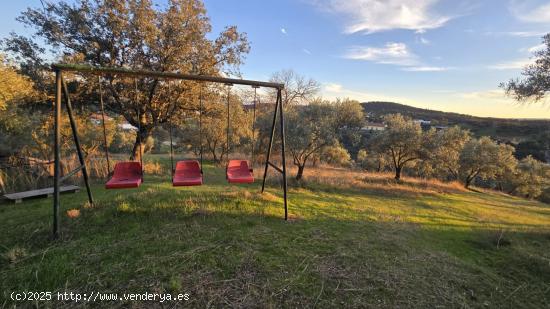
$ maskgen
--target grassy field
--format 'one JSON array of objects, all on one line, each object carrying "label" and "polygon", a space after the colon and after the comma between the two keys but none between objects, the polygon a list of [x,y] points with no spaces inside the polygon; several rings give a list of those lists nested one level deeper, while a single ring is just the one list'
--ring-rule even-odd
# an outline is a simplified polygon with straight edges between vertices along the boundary
[{"label": "grassy field", "polygon": [[[118,301],[89,303],[59,302],[38,302],[38,306],[61,307],[85,306],[146,307],[324,307],[481,307],[536,308],[550,307],[550,206],[496,193],[465,191],[458,185],[408,179],[397,185],[389,175],[366,174],[333,169],[328,171],[306,170],[306,184],[293,184],[289,195],[291,220],[284,222],[282,199],[275,180],[271,179],[267,194],[259,194],[260,184],[231,186],[226,184],[222,169],[208,166],[205,172],[206,185],[192,188],[172,188],[167,177],[147,177],[144,185],[138,189],[105,191],[100,184],[94,186],[96,206],[86,205],[85,192],[62,196],[62,238],[56,241],[51,240],[51,199],[29,201],[19,205],[0,204],[0,290],[0,306],[29,305],[34,303],[10,301],[10,293],[14,291],[174,293],[189,293],[189,301],[178,303],[139,302]],[[80,217],[71,219],[64,212],[73,208],[81,209]]]}]

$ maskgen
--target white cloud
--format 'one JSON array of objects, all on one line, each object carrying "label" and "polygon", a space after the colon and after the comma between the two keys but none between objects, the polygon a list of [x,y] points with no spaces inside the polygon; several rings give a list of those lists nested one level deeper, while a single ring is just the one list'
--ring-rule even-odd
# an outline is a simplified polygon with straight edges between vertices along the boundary
[{"label": "white cloud", "polygon": [[431,92],[433,93],[440,94],[456,94],[457,92],[456,90],[440,89],[436,90],[432,90]]},{"label": "white cloud", "polygon": [[420,37],[419,39],[420,43],[421,43],[425,45],[429,45],[431,42],[427,39],[423,37]]},{"label": "white cloud", "polygon": [[410,51],[406,44],[390,42],[383,47],[379,47],[358,46],[350,48],[344,57],[349,59],[358,60],[370,61],[383,64],[390,64],[408,66],[412,66],[418,64],[417,56]]},{"label": "white cloud", "polygon": [[522,1],[512,0],[510,6],[510,10],[515,17],[520,20],[524,22],[533,23],[537,23],[550,24],[550,3],[546,3],[541,5],[533,5],[533,1]]},{"label": "white cloud", "polygon": [[502,62],[497,64],[491,65],[487,68],[497,70],[509,70],[522,69],[528,65],[533,63],[533,60],[528,58],[523,58],[525,59],[519,59],[510,61]]},{"label": "white cloud", "polygon": [[441,0],[388,0],[384,1],[378,0],[310,0],[317,6],[324,10],[334,13],[344,15],[348,22],[345,29],[345,33],[371,33],[399,29],[411,30],[419,33],[423,33],[427,30],[441,27],[452,18],[439,13],[434,8]]},{"label": "white cloud", "polygon": [[287,30],[285,28],[281,28],[280,30],[282,34],[286,35],[287,34]]},{"label": "white cloud", "polygon": [[322,87],[322,96],[326,99],[333,100],[339,98],[348,98],[360,101],[360,102],[371,101],[388,101],[405,103],[412,104],[416,103],[416,102],[407,98],[400,97],[394,96],[390,96],[383,94],[373,93],[369,91],[359,91],[346,88],[340,84],[336,83],[324,83]]},{"label": "white cloud", "polygon": [[509,36],[525,38],[536,37],[540,37],[544,36],[547,32],[535,31],[519,31],[499,32],[495,32],[489,31],[484,33],[485,35],[494,36]]},{"label": "white cloud", "polygon": [[545,32],[529,31],[517,31],[513,32],[509,32],[505,33],[511,36],[524,37],[541,37],[545,35],[546,34]]},{"label": "white cloud", "polygon": [[444,67],[426,66],[415,66],[411,67],[407,67],[401,69],[404,71],[415,72],[438,72],[447,71],[453,68],[448,67]]},{"label": "white cloud", "polygon": [[539,44],[534,46],[521,48],[520,47],[519,52],[525,53],[532,54],[536,52],[544,50],[546,47],[546,45],[544,44]]},{"label": "white cloud", "polygon": [[527,49],[527,52],[532,53],[534,53],[545,49],[546,47],[546,45],[544,44],[541,44],[534,46]]},{"label": "white cloud", "polygon": [[323,85],[323,90],[329,92],[337,93],[342,91],[343,90],[343,86],[339,84],[333,83],[327,83]]},{"label": "white cloud", "polygon": [[467,92],[459,93],[458,95],[462,98],[466,99],[483,100],[506,100],[510,98],[507,98],[504,91],[500,89],[495,89],[493,90],[479,91],[471,92]]},{"label": "white cloud", "polygon": [[301,50],[303,51],[303,52],[309,55],[313,54],[311,52],[311,51],[305,48]]},{"label": "white cloud", "polygon": [[390,42],[383,47],[358,46],[350,48],[344,56],[346,59],[369,61],[382,64],[387,64],[403,66],[402,70],[412,72],[438,72],[447,71],[454,68],[450,67],[432,66],[426,65],[420,62],[417,55],[410,51],[406,44]]}]

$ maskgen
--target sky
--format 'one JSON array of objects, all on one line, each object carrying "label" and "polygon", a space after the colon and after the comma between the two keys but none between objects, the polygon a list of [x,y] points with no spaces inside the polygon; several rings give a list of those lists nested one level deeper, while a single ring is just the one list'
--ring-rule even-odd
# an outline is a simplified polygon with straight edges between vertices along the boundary
[{"label": "sky", "polygon": [[[419,107],[481,116],[515,118],[550,118],[550,104],[519,104],[504,95],[498,84],[521,76],[521,68],[532,60],[532,53],[541,47],[541,37],[550,31],[550,1],[529,0],[309,0],[204,0],[213,28],[212,38],[227,25],[236,25],[240,31],[247,33],[252,47],[241,69],[244,78],[266,80],[276,71],[291,69],[304,76],[313,78],[321,84],[321,95],[328,99],[349,98],[361,101],[391,101]],[[6,37],[10,32],[31,33],[14,19],[28,6],[41,6],[40,0],[5,1],[0,17],[0,37]],[[162,5],[164,0],[154,0]]]}]

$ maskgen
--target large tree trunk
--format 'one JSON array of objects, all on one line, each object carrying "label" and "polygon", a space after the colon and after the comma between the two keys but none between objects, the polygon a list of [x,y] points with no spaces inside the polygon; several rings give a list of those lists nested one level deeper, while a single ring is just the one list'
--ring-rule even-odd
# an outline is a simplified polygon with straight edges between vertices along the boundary
[{"label": "large tree trunk", "polygon": [[[139,161],[141,157],[145,153],[146,149],[146,144],[148,139],[151,135],[152,131],[152,128],[146,127],[141,127],[141,130],[137,132],[135,141],[130,159],[130,160],[134,160]],[[141,146],[140,144],[141,141]]]},{"label": "large tree trunk", "polygon": [[296,176],[296,180],[298,181],[302,179],[303,178],[303,174],[305,167],[305,163],[301,164],[297,164],[298,168],[297,174]]},{"label": "large tree trunk", "polygon": [[402,167],[399,167],[399,166],[395,168],[395,180],[399,181],[401,177]]},{"label": "large tree trunk", "polygon": [[476,172],[466,176],[464,183],[464,187],[468,190],[471,184],[476,178],[479,173],[479,171]]}]

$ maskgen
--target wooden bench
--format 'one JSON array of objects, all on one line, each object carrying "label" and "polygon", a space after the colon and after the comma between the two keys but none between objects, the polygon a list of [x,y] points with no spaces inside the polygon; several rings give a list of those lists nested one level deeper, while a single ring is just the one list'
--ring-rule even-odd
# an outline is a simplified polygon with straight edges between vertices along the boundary
[{"label": "wooden bench", "polygon": [[[4,195],[3,197],[16,203],[22,203],[23,199],[31,198],[44,197],[52,197],[54,192],[54,187],[49,187],[51,188],[47,188],[22,192],[13,193]],[[75,193],[80,191],[80,186],[69,185],[71,186],[64,186],[60,187],[60,193]]]}]

